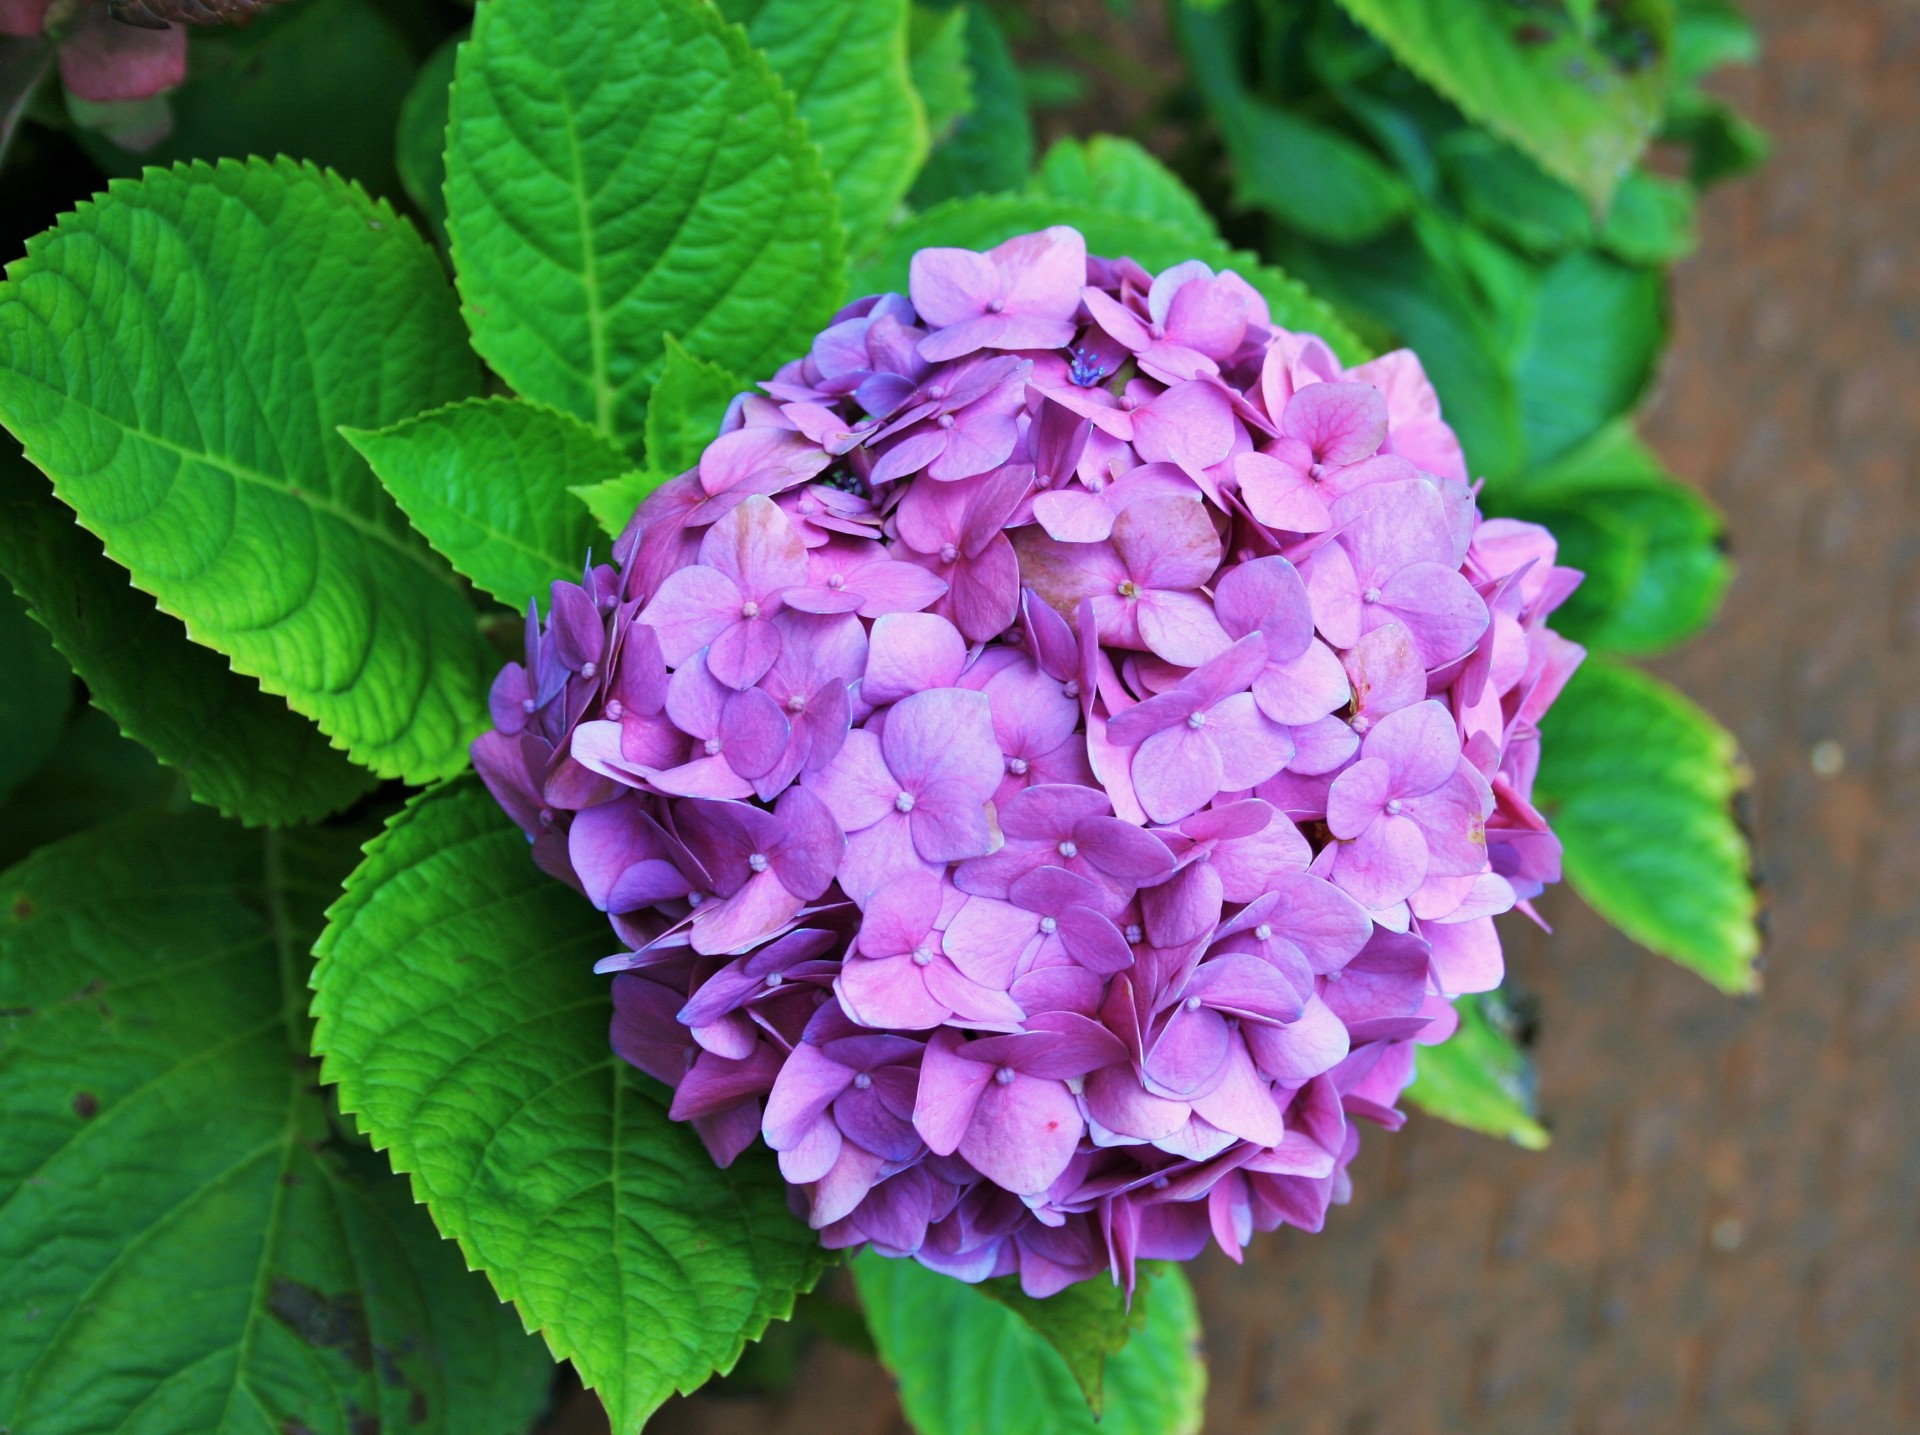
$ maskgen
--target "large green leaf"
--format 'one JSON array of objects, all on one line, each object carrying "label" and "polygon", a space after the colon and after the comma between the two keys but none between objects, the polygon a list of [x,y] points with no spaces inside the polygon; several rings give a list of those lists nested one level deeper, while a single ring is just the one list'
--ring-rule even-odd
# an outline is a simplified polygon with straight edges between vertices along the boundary
[{"label": "large green leaf", "polygon": [[373,786],[373,776],[347,760],[314,725],[237,673],[215,652],[191,643],[178,620],[158,610],[151,598],[132,586],[126,571],[103,555],[98,540],[76,525],[72,511],[54,497],[45,479],[15,454],[0,454],[0,567],[85,683],[92,701],[126,733],[183,775],[197,799],[251,823],[288,825],[311,821],[348,806]]},{"label": "large green leaf", "polygon": [[1154,1278],[1143,1328],[1107,1361],[1105,1413],[1097,1423],[1063,1357],[1015,1311],[973,1287],[904,1259],[890,1259],[868,1252],[854,1261],[853,1272],[881,1358],[896,1378],[907,1418],[921,1435],[1190,1435],[1201,1428],[1206,1377],[1200,1354],[1198,1316],[1187,1281],[1177,1267],[1162,1267]]},{"label": "large green leaf", "polygon": [[83,706],[72,713],[47,761],[0,808],[0,869],[13,865],[40,847],[130,812],[164,808],[183,812],[191,808],[191,795],[180,775],[161,765],[140,745],[121,735],[113,719],[97,707]]},{"label": "large green leaf", "polygon": [[354,758],[379,774],[423,781],[465,765],[465,743],[484,716],[482,696],[490,661],[456,577],[416,536],[336,427],[378,427],[473,391],[478,379],[440,263],[407,223],[354,186],[301,164],[256,161],[149,171],[140,182],[120,182],[33,241],[0,288],[0,418],[132,579],[200,641],[312,719]]},{"label": "large green leaf", "polygon": [[1546,524],[1559,542],[1561,563],[1583,570],[1588,577],[1554,618],[1556,628],[1591,648],[1643,655],[1668,648],[1702,629],[1713,617],[1733,573],[1722,542],[1722,517],[1703,497],[1668,474],[1657,458],[1623,422],[1612,425],[1553,465],[1508,488],[1493,490],[1500,511]]},{"label": "large green leaf", "polygon": [[25,604],[4,583],[0,583],[0,672],[6,675],[0,686],[0,801],[38,768],[58,743],[73,696],[73,674],[42,626],[31,617]]},{"label": "large green leaf", "polygon": [[0,1428],[41,1435],[133,1430],[165,1435],[404,1432],[518,1435],[542,1405],[551,1366],[480,1277],[468,1272],[376,1156],[333,1135],[306,1046],[305,950],[353,849],[338,833],[253,834],[201,813],[133,817],[61,843],[0,875],[0,1264],[8,1273],[0,1313]]},{"label": "large green leaf", "polygon": [[910,77],[908,0],[872,0],[823,6],[816,0],[717,0],[722,15],[745,26],[749,39],[765,56],[791,93],[838,195],[841,216],[854,249],[865,248],[904,197],[929,152],[928,116]]},{"label": "large green leaf", "polygon": [[1668,8],[1657,0],[1629,0],[1583,18],[1562,7],[1517,5],[1505,0],[1339,0],[1346,10],[1390,47],[1400,61],[1476,120],[1528,152],[1546,169],[1579,189],[1597,209],[1604,209],[1617,183],[1639,156],[1660,121],[1665,90],[1664,57],[1671,35]]},{"label": "large green leaf", "polygon": [[1496,997],[1463,996],[1453,1003],[1461,1021],[1457,1032],[1443,1044],[1417,1048],[1417,1078],[1406,1094],[1409,1102],[1449,1122],[1508,1140],[1528,1150],[1545,1149],[1550,1136],[1537,1119],[1534,1100],[1535,1071],[1531,1060],[1489,1016],[1489,1005],[1501,1009]]},{"label": "large green leaf", "polygon": [[1035,156],[1035,136],[1021,81],[1006,40],[988,6],[980,0],[969,0],[960,7],[966,14],[966,56],[971,78],[972,109],[933,152],[911,191],[911,201],[920,208],[962,196],[1018,189],[1025,181]]},{"label": "large green leaf", "polygon": [[375,432],[347,430],[344,437],[360,452],[420,532],[465,576],[510,608],[523,611],[531,598],[545,595],[554,579],[575,575],[583,565],[599,531],[568,487],[601,482],[628,470],[628,460],[604,438],[570,415],[525,400],[490,398],[464,401]]},{"label": "large green leaf", "polygon": [[1132,140],[1108,135],[1096,135],[1084,141],[1065,137],[1051,146],[1028,185],[1029,191],[1079,206],[1135,216],[1180,231],[1197,244],[1215,246],[1221,242],[1216,224],[1199,201],[1172,172]]},{"label": "large green leaf", "polygon": [[843,246],[832,187],[788,93],[739,31],[701,0],[490,0],[478,10],[472,38],[461,48],[451,103],[446,194],[458,282],[477,350],[519,393],[573,413],[627,449],[640,438],[647,400],[670,331],[695,353],[739,372],[763,375],[799,351],[832,313],[843,286]]},{"label": "large green leaf", "polygon": [[764,1149],[719,1171],[689,1126],[667,1120],[667,1093],[608,1050],[609,988],[590,968],[613,941],[603,919],[580,896],[534,866],[524,839],[475,780],[467,779],[417,798],[373,845],[330,913],[315,979],[316,1044],[343,1106],[404,1173],[445,1231],[604,1400],[620,1435],[630,1435],[672,1391],[690,1389],[731,1364],[817,1277],[827,1260],[810,1231],[787,1211],[782,1181]]},{"label": "large green leaf", "polygon": [[1631,408],[1644,393],[1666,336],[1665,276],[1656,271],[1626,265],[1590,251],[1575,251],[1554,262],[1541,276],[1532,323],[1513,365],[1529,461],[1538,465],[1558,457]]},{"label": "large green leaf", "polygon": [[398,118],[394,144],[396,170],[408,196],[428,221],[438,241],[446,244],[445,153],[450,90],[459,47],[466,36],[457,34],[440,45],[418,71]]},{"label": "large green leaf", "polygon": [[1404,181],[1365,147],[1337,131],[1307,120],[1290,110],[1251,98],[1219,108],[1218,114],[1233,168],[1235,201],[1242,207],[1262,209],[1303,232],[1336,243],[1358,243],[1379,234],[1408,211],[1414,196]]},{"label": "large green leaf", "polygon": [[1678,692],[1642,672],[1589,657],[1544,721],[1539,798],[1565,848],[1565,875],[1588,904],[1634,940],[1681,963],[1730,993],[1757,989],[1759,937],[1748,846],[1731,806],[1748,779],[1732,735]]},{"label": "large green leaf", "polygon": [[961,6],[946,10],[916,3],[911,10],[909,29],[909,59],[911,79],[925,110],[930,140],[936,144],[944,141],[974,108],[972,69],[968,59],[968,12]]},{"label": "large green leaf", "polygon": [[984,1281],[974,1288],[1015,1312],[1058,1353],[1068,1368],[1096,1420],[1102,1416],[1105,1399],[1104,1374],[1109,1359],[1120,1352],[1146,1320],[1155,1266],[1144,1269],[1130,1303],[1126,1291],[1110,1280],[1094,1279],[1079,1282],[1042,1299],[1026,1295],[1017,1276],[1005,1276]]},{"label": "large green leaf", "polygon": [[912,253],[928,245],[987,249],[1013,236],[1061,223],[1081,230],[1091,253],[1135,259],[1152,272],[1189,259],[1200,259],[1219,269],[1233,268],[1267,299],[1274,322],[1286,328],[1320,333],[1346,362],[1358,362],[1368,355],[1340,318],[1300,283],[1249,254],[1203,240],[1185,228],[1124,212],[1097,208],[1039,193],[1012,195],[986,195],[948,202],[915,216],[890,232],[882,246],[854,269],[853,291],[860,294],[892,290],[905,292]]}]

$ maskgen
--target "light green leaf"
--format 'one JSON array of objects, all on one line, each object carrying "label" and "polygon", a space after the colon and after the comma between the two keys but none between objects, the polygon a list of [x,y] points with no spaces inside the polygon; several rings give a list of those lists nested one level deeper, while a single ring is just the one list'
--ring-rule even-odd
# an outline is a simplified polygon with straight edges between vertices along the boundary
[{"label": "light green leaf", "polygon": [[910,193],[912,204],[922,208],[962,196],[1016,190],[1024,184],[1034,161],[1035,139],[1024,91],[1007,42],[987,5],[977,0],[959,6],[966,14],[967,60],[972,79],[973,109],[932,153]]},{"label": "light green leaf", "polygon": [[1750,879],[1750,852],[1731,806],[1749,779],[1733,736],[1679,692],[1643,673],[1590,656],[1543,722],[1539,800],[1565,847],[1565,876],[1591,907],[1635,941],[1688,967],[1726,992],[1747,992],[1759,987],[1757,901]]},{"label": "light green leaf", "polygon": [[1413,193],[1401,178],[1364,147],[1335,130],[1312,123],[1292,111],[1250,98],[1217,107],[1216,112],[1233,166],[1235,202],[1244,208],[1257,208],[1314,237],[1341,244],[1359,243],[1382,232],[1405,214],[1413,203]]},{"label": "light green leaf", "polygon": [[355,759],[381,775],[424,781],[464,766],[466,742],[484,718],[483,689],[491,662],[455,575],[423,544],[336,428],[375,427],[472,392],[479,380],[438,260],[407,223],[354,186],[300,164],[256,161],[149,171],[140,182],[121,182],[31,242],[0,288],[0,417],[108,551],[192,636],[313,720]]},{"label": "light green leaf", "polygon": [[395,164],[406,193],[428,221],[439,243],[446,245],[445,155],[449,94],[462,35],[453,36],[438,47],[420,69],[406,97],[398,120],[395,142]]},{"label": "light green leaf", "polygon": [[330,746],[318,728],[232,669],[215,651],[192,644],[179,621],[157,609],[53,495],[45,478],[13,453],[0,453],[0,567],[84,682],[93,703],[112,717],[119,729],[180,773],[198,800],[252,824],[290,825],[312,821],[353,804],[373,785],[373,777]]},{"label": "light green leaf", "polygon": [[918,4],[912,6],[909,28],[909,58],[911,79],[925,109],[930,141],[936,145],[945,140],[974,107],[972,68],[968,60],[967,13],[964,7],[944,9]]},{"label": "light green leaf", "polygon": [[673,476],[648,469],[638,469],[600,483],[577,487],[572,490],[605,534],[616,539],[622,534],[635,511],[648,494]]},{"label": "light green leaf", "polygon": [[33,776],[19,786],[0,812],[0,869],[13,865],[40,847],[128,813],[152,809],[189,810],[192,802],[184,780],[136,743],[121,735],[111,717],[97,707],[83,706],[71,714],[50,757]]},{"label": "light green leaf", "polygon": [[1555,626],[1571,638],[1595,649],[1635,654],[1651,653],[1674,645],[1705,627],[1716,611],[1733,572],[1722,542],[1723,519],[1703,497],[1670,475],[1625,422],[1619,422],[1521,485],[1497,491],[1500,511],[1547,525],[1560,544],[1560,563],[1585,571],[1587,578],[1555,616]]},{"label": "light green leaf", "polygon": [[1217,269],[1233,269],[1267,299],[1274,322],[1289,329],[1319,333],[1347,363],[1358,363],[1368,355],[1340,318],[1300,283],[1249,254],[1199,240],[1186,230],[1129,214],[1093,208],[1041,194],[979,196],[947,203],[917,215],[890,232],[882,246],[855,268],[853,293],[906,292],[911,254],[926,246],[953,246],[985,250],[1013,236],[1058,224],[1072,225],[1083,233],[1090,252],[1110,257],[1132,257],[1152,272],[1189,259],[1201,259]]},{"label": "light green leaf", "polygon": [[1612,209],[1598,237],[1602,248],[1631,263],[1651,266],[1675,263],[1697,247],[1695,192],[1690,184],[1638,169],[1627,176],[1617,192]]},{"label": "light green leaf", "polygon": [[665,340],[665,365],[650,402],[646,430],[646,454],[649,468],[668,476],[694,469],[706,447],[714,440],[732,399],[749,390],[749,384],[719,366],[690,355],[671,335]]},{"label": "light green leaf", "polygon": [[1198,1315],[1188,1283],[1177,1267],[1162,1266],[1154,1278],[1144,1327],[1107,1363],[1105,1413],[1097,1424],[1062,1356],[1011,1309],[966,1284],[905,1259],[889,1259],[867,1251],[851,1267],[881,1359],[897,1379],[905,1414],[919,1435],[1188,1435],[1201,1429],[1206,1373],[1200,1356]]},{"label": "light green leaf", "polygon": [[831,314],[843,286],[843,245],[832,188],[788,94],[740,32],[701,0],[490,0],[477,11],[473,36],[461,49],[452,97],[446,189],[457,279],[477,350],[520,394],[571,412],[626,449],[636,447],[667,332],[701,356],[742,373],[766,374],[801,350]]},{"label": "light green leaf", "polygon": [[1042,1299],[1025,1295],[1017,1275],[981,1281],[974,1289],[1012,1310],[1051,1346],[1063,1360],[1096,1420],[1101,1417],[1105,1400],[1104,1375],[1108,1360],[1124,1348],[1133,1334],[1145,1324],[1150,1302],[1153,1267],[1142,1271],[1130,1308],[1126,1292],[1112,1281],[1098,1278],[1082,1281]]},{"label": "light green leaf", "polygon": [[489,398],[464,401],[375,432],[346,430],[344,436],[365,459],[420,532],[465,576],[510,608],[523,612],[530,599],[546,594],[553,580],[578,574],[599,533],[568,488],[603,481],[626,471],[630,464],[607,440],[569,415],[525,400]]},{"label": "light green leaf", "polygon": [[1110,135],[1095,135],[1084,141],[1066,137],[1050,147],[1028,186],[1029,192],[1087,208],[1129,215],[1160,224],[1189,236],[1196,244],[1217,246],[1221,241],[1216,225],[1200,202],[1171,171],[1133,141]]},{"label": "light green leaf", "polygon": [[318,950],[315,1045],[344,1108],[412,1181],[439,1225],[603,1398],[619,1435],[631,1435],[666,1397],[728,1369],[771,1320],[785,1318],[828,1261],[812,1233],[786,1210],[783,1182],[763,1149],[719,1171],[690,1127],[667,1120],[668,1093],[608,1050],[609,984],[590,970],[613,940],[600,913],[533,863],[525,840],[476,780],[468,779],[418,797],[372,845],[334,908]]},{"label": "light green leaf", "polygon": [[333,1135],[306,1049],[305,950],[353,849],[340,833],[251,834],[207,814],[137,816],[59,843],[0,876],[0,1267],[9,1273],[0,1312],[0,1428],[49,1435],[121,1430],[226,1435],[272,1432],[518,1435],[543,1405],[552,1367],[480,1278],[468,1272],[376,1156]]},{"label": "light green leaf", "polygon": [[909,0],[872,0],[823,6],[816,0],[717,0],[722,15],[741,24],[793,96],[840,200],[840,215],[854,250],[866,247],[900,203],[929,153],[928,120],[909,73]]},{"label": "light green leaf", "polygon": [[[46,630],[30,616],[27,606],[4,582],[0,582],[0,697],[0,801],[37,770],[57,746],[73,696],[73,675],[68,665],[50,641]],[[11,544],[8,535],[0,534],[0,563]]]},{"label": "light green leaf", "polygon": [[1532,323],[1513,365],[1529,461],[1541,465],[1563,454],[1635,405],[1646,389],[1667,333],[1664,276],[1657,272],[1624,265],[1590,251],[1575,251],[1554,262],[1541,277]]},{"label": "light green leaf", "polygon": [[1750,19],[1730,0],[1678,0],[1675,10],[1671,71],[1675,82],[1690,85],[1725,64],[1752,64],[1759,57],[1759,37]]},{"label": "light green leaf", "polygon": [[1344,8],[1393,50],[1398,59],[1467,114],[1533,156],[1542,166],[1578,189],[1597,210],[1604,210],[1618,181],[1637,160],[1660,121],[1666,83],[1664,57],[1671,38],[1667,8],[1651,0],[1607,8],[1589,29],[1569,14],[1542,7],[1523,10],[1498,0],[1339,0]]},{"label": "light green leaf", "polygon": [[1496,992],[1488,996],[1463,996],[1453,1002],[1461,1023],[1456,1033],[1442,1045],[1417,1047],[1415,1081],[1406,1094],[1409,1101],[1429,1113],[1460,1126],[1511,1141],[1528,1150],[1545,1149],[1551,1138],[1537,1119],[1534,1098],[1535,1075],[1532,1060],[1491,1017],[1506,1011]]}]

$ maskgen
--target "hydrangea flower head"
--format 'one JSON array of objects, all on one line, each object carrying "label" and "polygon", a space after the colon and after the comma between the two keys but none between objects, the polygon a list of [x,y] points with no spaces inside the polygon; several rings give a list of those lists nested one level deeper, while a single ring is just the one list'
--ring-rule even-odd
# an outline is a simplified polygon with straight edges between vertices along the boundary
[{"label": "hydrangea flower head", "polygon": [[1079,233],[1058,227],[979,252],[928,249],[912,260],[910,290],[851,304],[801,357],[736,404],[697,467],[647,498],[604,566],[555,588],[546,624],[529,617],[525,660],[502,673],[475,766],[534,843],[534,857],[610,915],[616,1052],[665,1083],[720,1164],[762,1139],[825,1245],[875,1248],[972,1281],[1015,1272],[1035,1296],[1099,1275],[1130,1285],[1140,1258],[1188,1259],[1214,1240],[1236,1259],[1256,1230],[1315,1228],[1347,1194],[1358,1118],[1394,1128],[1418,1047],[1452,1035],[1451,999],[1500,981],[1495,915],[1526,904],[1558,876],[1558,843],[1530,800],[1542,715],[1582,656],[1546,624],[1578,580],[1538,526],[1481,518],[1459,449],[1415,356],[1399,352],[1347,370],[1320,339],[1278,328],[1252,285],[1194,262],[1151,276],[1130,261],[1089,258]]}]

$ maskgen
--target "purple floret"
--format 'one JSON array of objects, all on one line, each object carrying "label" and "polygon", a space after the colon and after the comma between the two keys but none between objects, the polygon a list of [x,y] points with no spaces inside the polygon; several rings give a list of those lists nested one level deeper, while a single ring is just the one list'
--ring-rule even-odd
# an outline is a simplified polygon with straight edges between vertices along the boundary
[{"label": "purple floret", "polygon": [[475,765],[551,870],[607,912],[623,948],[599,965],[614,976],[614,1050],[665,1083],[720,1164],[764,1139],[824,1245],[873,1248],[970,1280],[1015,1273],[1035,1296],[1103,1273],[1130,1288],[1140,1258],[1188,1259],[1213,1240],[1236,1260],[1255,1231],[1318,1226],[1348,1191],[1358,1117],[1394,1129],[1418,1047],[1453,1034],[1452,998],[1492,988],[1503,974],[1494,920],[1559,878],[1559,844],[1531,801],[1541,718],[1584,654],[1545,622],[1578,581],[1539,526],[1481,518],[1460,448],[1411,352],[1345,369],[1320,339],[1279,329],[1251,285],[1193,262],[1151,277],[1130,261],[1089,260],[1079,233],[1056,227],[990,251],[923,250],[906,294],[860,300],[757,394],[741,396],[697,467],[651,494],[615,548],[617,563],[555,587],[549,617],[498,681]]}]

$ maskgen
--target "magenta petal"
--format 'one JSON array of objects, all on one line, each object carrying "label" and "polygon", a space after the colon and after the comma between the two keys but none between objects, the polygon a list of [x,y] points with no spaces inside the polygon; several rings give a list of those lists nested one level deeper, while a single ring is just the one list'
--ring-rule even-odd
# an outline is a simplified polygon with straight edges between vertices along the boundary
[{"label": "magenta petal", "polygon": [[924,613],[902,613],[883,616],[874,623],[870,636],[867,664],[860,691],[868,701],[876,704],[892,702],[923,690],[951,686],[958,678],[965,661],[966,645],[958,630],[944,618]]},{"label": "magenta petal", "polygon": [[1193,1099],[1193,1112],[1215,1126],[1257,1146],[1270,1147],[1278,1144],[1285,1135],[1279,1108],[1267,1079],[1257,1070],[1244,1042],[1236,1039],[1230,1045],[1223,1078],[1211,1090]]},{"label": "magenta petal", "polygon": [[1364,758],[1337,776],[1328,792],[1326,817],[1333,834],[1344,841],[1356,838],[1384,814],[1385,806],[1392,794],[1392,770],[1383,760]]},{"label": "magenta petal", "polygon": [[1059,935],[1068,953],[1086,969],[1102,975],[1123,970],[1133,964],[1133,953],[1119,929],[1100,913],[1087,907],[1073,907],[1061,912],[1057,919]]},{"label": "magenta petal", "polygon": [[[1452,776],[1459,762],[1460,740],[1451,712],[1439,701],[1428,700],[1385,716],[1367,734],[1363,747],[1363,760],[1383,763],[1388,775],[1389,796],[1410,797],[1434,791]],[[1353,835],[1336,827],[1337,835]]]},{"label": "magenta petal", "polygon": [[182,84],[187,72],[187,34],[183,24],[157,30],[141,28],[114,20],[104,4],[81,7],[59,44],[58,55],[62,83],[78,98],[95,103],[127,103],[146,99]]},{"label": "magenta petal", "polygon": [[1353,841],[1342,843],[1338,850],[1333,880],[1365,907],[1378,911],[1403,900],[1419,887],[1428,867],[1427,843],[1421,831],[1409,817],[1383,815],[1365,828]]},{"label": "magenta petal", "polygon": [[783,1150],[798,1143],[818,1118],[851,1083],[855,1071],[825,1056],[817,1046],[803,1041],[788,1055],[769,1094],[761,1129],[770,1148]]},{"label": "magenta petal", "polygon": [[1318,997],[1310,997],[1299,1020],[1285,1026],[1252,1024],[1243,1029],[1254,1060],[1265,1073],[1286,1084],[1298,1084],[1333,1068],[1348,1055],[1349,1041],[1345,1025]]},{"label": "magenta petal", "polygon": [[1037,1195],[1045,1191],[1067,1169],[1085,1127],[1076,1101],[1063,1082],[1015,1074],[1010,1082],[995,1080],[990,1078],[979,1097],[972,1119],[958,1151],[991,1181],[1018,1195]]},{"label": "magenta petal", "polygon": [[1152,734],[1137,749],[1131,767],[1134,789],[1151,819],[1161,823],[1175,822],[1202,807],[1222,789],[1222,759],[1211,735],[1204,729],[1196,729],[1182,723]]},{"label": "magenta petal", "polygon": [[1220,1073],[1227,1057],[1231,1031],[1224,1017],[1205,1007],[1182,1006],[1176,1010],[1145,1060],[1145,1073],[1163,1094],[1182,1099],[1207,1088]]},{"label": "magenta petal", "polygon": [[967,1134],[983,1091],[994,1081],[994,1068],[963,1056],[967,1044],[961,1034],[950,1027],[937,1030],[926,1044],[912,1122],[934,1154],[951,1155]]},{"label": "magenta petal", "polygon": [[1370,384],[1340,382],[1309,385],[1294,394],[1285,407],[1282,432],[1309,445],[1318,463],[1353,464],[1375,453],[1386,436],[1388,412],[1384,395]]},{"label": "magenta petal", "polygon": [[729,694],[722,711],[720,735],[729,765],[743,777],[756,778],[768,772],[782,756],[789,742],[790,726],[786,715],[770,695],[758,687]]},{"label": "magenta petal", "polygon": [[1212,861],[1202,861],[1184,868],[1167,881],[1141,892],[1141,902],[1146,931],[1155,946],[1174,947],[1198,940],[1220,921],[1223,902],[1222,880]]}]

